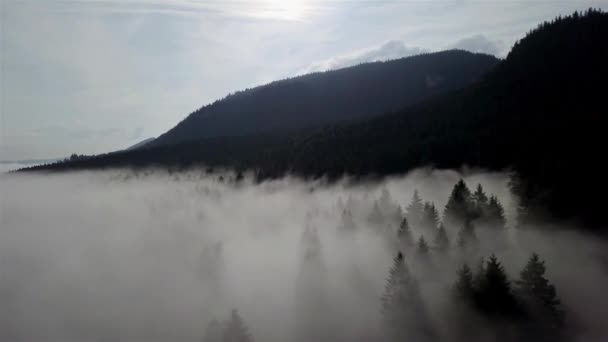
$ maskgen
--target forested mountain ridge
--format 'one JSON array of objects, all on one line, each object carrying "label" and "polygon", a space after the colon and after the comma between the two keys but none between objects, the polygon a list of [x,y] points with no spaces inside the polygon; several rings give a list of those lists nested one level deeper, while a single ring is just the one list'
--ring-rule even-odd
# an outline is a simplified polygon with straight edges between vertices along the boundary
[{"label": "forested mountain ridge", "polygon": [[168,165],[187,166],[195,163],[255,170],[261,178],[279,176],[289,172],[307,177],[325,176],[338,177],[346,173],[360,176],[402,173],[416,167],[431,165],[442,168],[456,168],[466,165],[498,170],[509,168],[515,171],[511,187],[522,200],[520,214],[522,221],[533,222],[545,213],[559,220],[577,218],[591,226],[601,225],[604,220],[603,195],[608,192],[608,182],[600,166],[605,152],[602,141],[606,111],[605,100],[608,75],[608,14],[591,10],[583,14],[578,13],[542,24],[516,43],[506,59],[502,61],[477,84],[408,107],[400,111],[368,120],[291,133],[286,130],[278,134],[255,135],[236,138],[216,138],[185,144],[103,156],[69,163],[46,166],[50,169],[120,166]]},{"label": "forested mountain ridge", "polygon": [[390,61],[369,63],[347,68],[301,76],[283,80],[235,93],[193,112],[175,127],[155,140],[150,147],[224,136],[240,136],[311,127],[346,121],[368,118],[394,111],[445,92],[467,86],[480,79],[482,75],[496,65],[500,61],[492,56],[457,50],[453,50],[414,56]]}]

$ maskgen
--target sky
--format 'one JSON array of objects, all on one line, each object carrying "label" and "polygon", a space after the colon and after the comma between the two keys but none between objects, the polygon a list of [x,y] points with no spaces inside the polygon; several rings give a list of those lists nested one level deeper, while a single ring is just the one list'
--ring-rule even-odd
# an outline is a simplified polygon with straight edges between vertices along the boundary
[{"label": "sky", "polygon": [[349,0],[318,1],[312,0],[62,0],[28,1],[0,0],[0,160],[13,160],[59,158],[73,154],[94,154],[123,149],[144,139],[162,134],[198,108],[233,92],[304,73],[338,68],[363,62],[396,58],[432,51],[457,48],[505,57],[514,42],[542,21],[591,7],[608,9],[607,1],[538,1],[396,0],[391,1]]}]

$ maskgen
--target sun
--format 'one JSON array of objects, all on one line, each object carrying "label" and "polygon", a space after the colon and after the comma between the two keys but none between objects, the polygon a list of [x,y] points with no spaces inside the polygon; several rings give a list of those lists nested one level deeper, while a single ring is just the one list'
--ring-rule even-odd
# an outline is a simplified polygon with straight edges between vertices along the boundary
[{"label": "sun", "polygon": [[289,20],[303,20],[305,17],[308,11],[306,4],[306,0],[261,0],[259,16],[276,19]]}]

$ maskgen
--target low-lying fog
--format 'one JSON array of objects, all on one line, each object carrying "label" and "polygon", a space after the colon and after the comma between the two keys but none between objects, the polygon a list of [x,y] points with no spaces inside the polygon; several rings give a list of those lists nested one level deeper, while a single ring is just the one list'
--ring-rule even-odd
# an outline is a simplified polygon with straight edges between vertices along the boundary
[{"label": "low-lying fog", "polygon": [[[398,205],[404,212],[417,188],[423,200],[433,202],[441,214],[454,184],[462,177],[472,192],[479,182],[488,194],[496,195],[505,208],[508,235],[499,243],[490,235],[478,231],[480,246],[472,255],[457,250],[455,229],[448,229],[451,247],[447,255],[436,255],[433,249],[434,235],[414,227],[410,228],[416,240],[422,233],[431,248],[431,264],[422,276],[410,251],[402,251],[413,275],[419,279],[421,295],[439,340],[453,340],[447,298],[457,277],[457,270],[466,261],[474,268],[479,257],[495,253],[511,279],[516,279],[533,251],[546,261],[548,279],[555,284],[569,323],[576,326],[578,340],[608,340],[608,273],[606,244],[568,229],[539,232],[515,229],[515,201],[509,193],[506,174],[492,173],[419,170],[406,175],[377,182],[356,183],[345,180],[331,185],[288,178],[256,184],[247,178],[235,183],[228,174],[222,177],[194,172],[175,174],[148,171],[136,173],[118,170],[101,172],[0,175],[0,341],[98,340],[111,341],[200,341],[211,319],[225,320],[236,307],[256,341],[317,341],[321,330],[334,341],[376,341],[381,339],[381,297],[399,245],[395,241],[400,218],[384,217],[381,223],[369,221],[375,203]],[[350,210],[354,224],[344,230],[344,208]]]}]

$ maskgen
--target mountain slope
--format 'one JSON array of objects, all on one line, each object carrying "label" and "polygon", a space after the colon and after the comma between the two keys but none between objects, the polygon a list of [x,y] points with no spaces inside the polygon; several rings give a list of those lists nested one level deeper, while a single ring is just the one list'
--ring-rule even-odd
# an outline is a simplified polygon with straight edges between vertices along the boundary
[{"label": "mountain slope", "polygon": [[370,63],[348,68],[302,76],[284,80],[236,93],[194,112],[172,129],[154,141],[150,146],[157,146],[224,136],[240,136],[318,126],[340,122],[367,118],[398,110],[406,106],[445,92],[464,87],[476,81],[486,72],[499,62],[495,57],[455,50],[410,57],[391,61]]}]

